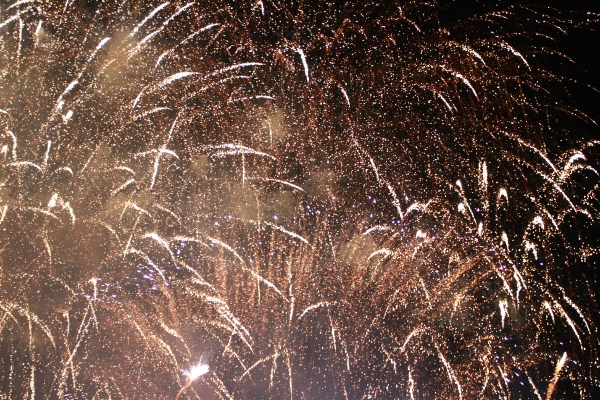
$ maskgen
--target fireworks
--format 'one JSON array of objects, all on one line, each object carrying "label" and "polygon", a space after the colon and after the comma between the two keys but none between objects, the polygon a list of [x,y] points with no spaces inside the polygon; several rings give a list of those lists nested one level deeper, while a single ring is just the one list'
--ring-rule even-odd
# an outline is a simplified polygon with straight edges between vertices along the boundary
[{"label": "fireworks", "polygon": [[303,4],[262,1],[233,5],[222,2],[44,2],[31,0],[0,5],[0,366],[0,393],[7,398],[535,398],[592,397],[598,384],[594,281],[588,274],[599,249],[594,237],[598,214],[597,141],[579,138],[577,129],[595,129],[591,118],[562,99],[577,85],[554,70],[568,57],[552,49],[554,38],[595,24],[596,14],[573,14],[536,6],[478,6],[455,15],[457,4]]}]

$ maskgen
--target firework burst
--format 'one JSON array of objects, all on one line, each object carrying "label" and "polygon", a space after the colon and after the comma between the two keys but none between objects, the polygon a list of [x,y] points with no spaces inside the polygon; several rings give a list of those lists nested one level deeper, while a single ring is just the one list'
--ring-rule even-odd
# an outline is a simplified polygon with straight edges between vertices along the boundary
[{"label": "firework burst", "polygon": [[578,129],[595,131],[593,118],[559,99],[585,86],[558,73],[569,58],[551,47],[557,37],[595,25],[598,15],[570,13],[533,5],[479,6],[458,12],[458,3],[435,4],[419,1],[392,4],[274,2],[261,1],[232,5],[225,2],[84,1],[50,2],[27,0],[0,4],[0,367],[0,394],[7,398],[462,398],[591,398],[598,383],[596,309],[591,269],[597,256],[598,178],[596,141],[578,137]]}]

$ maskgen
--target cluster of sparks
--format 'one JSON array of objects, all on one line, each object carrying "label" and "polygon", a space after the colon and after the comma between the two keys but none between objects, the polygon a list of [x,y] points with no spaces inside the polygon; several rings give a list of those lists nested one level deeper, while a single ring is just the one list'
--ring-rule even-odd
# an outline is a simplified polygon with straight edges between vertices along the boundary
[{"label": "cluster of sparks", "polygon": [[599,250],[593,234],[600,210],[596,161],[598,141],[579,139],[572,129],[595,124],[586,114],[557,100],[575,84],[547,68],[569,60],[550,46],[556,37],[597,22],[597,14],[574,15],[542,7],[478,8],[469,15],[448,17],[453,4],[434,4],[421,0],[387,3],[247,1],[233,6],[225,1],[63,1],[20,0],[0,3],[0,372],[0,398],[126,399],[377,398],[591,398],[598,383],[598,348],[593,281],[586,275]]}]

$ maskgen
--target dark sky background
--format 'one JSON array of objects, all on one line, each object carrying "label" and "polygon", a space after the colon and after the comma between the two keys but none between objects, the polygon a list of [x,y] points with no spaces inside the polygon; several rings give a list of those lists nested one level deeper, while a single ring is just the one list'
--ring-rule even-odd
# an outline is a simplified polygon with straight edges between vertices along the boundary
[{"label": "dark sky background", "polygon": [[[596,120],[600,119],[600,96],[597,91],[595,93],[584,86],[588,85],[600,89],[600,22],[593,22],[590,26],[575,30],[564,36],[556,36],[556,43],[553,47],[573,59],[576,64],[566,66],[563,70],[566,76],[575,78],[580,81],[582,85],[575,85],[570,88],[572,92],[571,101]],[[448,9],[446,15],[449,20],[456,20],[466,16],[481,12],[513,5],[521,5],[526,4],[537,5],[541,4],[556,8],[562,12],[572,12],[582,15],[588,13],[596,13],[596,15],[589,14],[590,20],[600,21],[600,2],[592,0],[574,1],[517,1],[513,0],[491,1],[457,0]],[[589,136],[598,138],[597,133],[591,129]]]}]

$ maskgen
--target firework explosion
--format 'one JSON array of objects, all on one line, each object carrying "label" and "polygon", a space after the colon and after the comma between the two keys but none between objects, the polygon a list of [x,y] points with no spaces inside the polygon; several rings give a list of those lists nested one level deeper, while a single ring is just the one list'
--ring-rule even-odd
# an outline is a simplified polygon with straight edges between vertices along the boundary
[{"label": "firework explosion", "polygon": [[250,1],[233,6],[224,2],[77,1],[20,0],[0,3],[0,387],[1,398],[123,398],[158,399],[345,398],[349,399],[591,398],[598,384],[596,306],[593,292],[598,206],[597,142],[577,132],[595,132],[594,121],[564,100],[579,84],[560,72],[570,60],[552,46],[565,34],[594,25],[598,15],[531,6],[438,4],[420,1],[383,4]]}]

